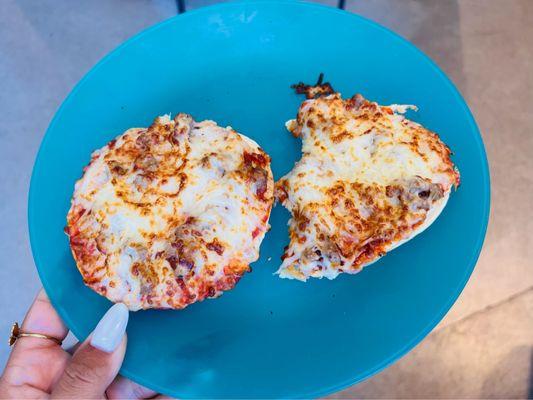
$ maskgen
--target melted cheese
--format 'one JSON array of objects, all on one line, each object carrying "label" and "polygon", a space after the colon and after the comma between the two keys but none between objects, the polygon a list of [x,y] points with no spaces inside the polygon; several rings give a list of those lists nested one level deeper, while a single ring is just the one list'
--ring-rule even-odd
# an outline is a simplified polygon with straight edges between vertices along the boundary
[{"label": "melted cheese", "polygon": [[132,310],[143,308],[179,308],[208,297],[215,297],[234,286],[241,276],[258,257],[259,246],[268,227],[268,219],[273,199],[273,181],[268,157],[256,143],[229,128],[221,128],[211,121],[195,122],[188,115],[180,114],[173,121],[167,116],[158,118],[149,129],[131,129],[93,154],[92,161],[76,185],[68,220],[68,230],[74,257],[87,285],[115,302],[123,302]]},{"label": "melted cheese", "polygon": [[289,223],[290,243],[283,257],[283,262],[278,272],[281,277],[305,280],[310,277],[334,279],[341,272],[354,273],[420,232],[433,222],[445,205],[452,186],[459,183],[459,176],[450,159],[450,151],[435,134],[401,115],[409,106],[382,106],[369,102],[358,96],[344,101],[338,93],[304,101],[299,110],[297,119],[288,121],[287,128],[296,136],[302,136],[302,157],[290,173],[277,182],[277,197],[293,215]]}]

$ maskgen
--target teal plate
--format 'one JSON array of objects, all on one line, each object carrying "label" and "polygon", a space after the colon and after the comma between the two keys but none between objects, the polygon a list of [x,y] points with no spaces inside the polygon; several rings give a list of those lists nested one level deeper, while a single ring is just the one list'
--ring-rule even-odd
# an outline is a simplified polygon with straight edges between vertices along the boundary
[{"label": "teal plate", "polygon": [[157,114],[188,112],[198,119],[212,119],[253,137],[271,156],[276,179],[291,169],[300,154],[300,142],[285,131],[284,122],[293,117],[302,98],[294,94],[289,85],[298,81],[313,82],[322,71],[337,90],[348,96],[358,92],[379,103],[416,104],[421,110],[409,116],[438,133],[455,153],[453,158],[462,173],[462,184],[438,219],[427,231],[357,275],[304,283],[280,279],[273,275],[287,240],[287,211],[276,205],[271,217],[272,228],[261,246],[261,257],[235,289],[216,300],[208,300],[179,311],[144,311],[132,313],[128,329],[129,345],[121,374],[158,391],[181,398],[315,397],[334,392],[370,376],[402,356],[431,331],[455,301],[473,270],[482,245],[488,220],[490,189],[487,161],[478,129],[463,99],[441,70],[415,47],[383,27],[358,16],[330,8],[298,2],[273,1],[223,4],[190,12],[157,25],[132,38],[98,63],[72,91],[53,119],[43,141],[34,167],[29,198],[29,224],[32,250],[43,285],[61,316],[78,338],[85,338],[111,303],[85,287],[73,261],[63,229],[74,184],[93,151],[129,127],[148,126]]}]

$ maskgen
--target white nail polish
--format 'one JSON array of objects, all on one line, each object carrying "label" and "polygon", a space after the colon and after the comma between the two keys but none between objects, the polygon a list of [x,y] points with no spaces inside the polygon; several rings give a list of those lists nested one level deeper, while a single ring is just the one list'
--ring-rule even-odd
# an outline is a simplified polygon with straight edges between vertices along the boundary
[{"label": "white nail polish", "polygon": [[124,335],[128,321],[129,315],[128,307],[121,303],[117,303],[110,308],[98,323],[92,334],[90,342],[93,347],[108,353],[113,352],[119,345]]}]

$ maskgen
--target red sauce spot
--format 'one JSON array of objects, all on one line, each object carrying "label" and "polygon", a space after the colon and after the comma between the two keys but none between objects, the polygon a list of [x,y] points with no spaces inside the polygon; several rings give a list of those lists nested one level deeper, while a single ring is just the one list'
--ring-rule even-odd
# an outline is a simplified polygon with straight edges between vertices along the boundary
[{"label": "red sauce spot", "polygon": [[148,148],[150,144],[150,140],[148,136],[145,132],[142,132],[137,138],[135,142],[137,148],[144,150],[148,149]]},{"label": "red sauce spot", "polygon": [[258,166],[263,167],[267,164],[268,160],[267,159],[263,154],[259,153],[249,153],[245,151],[243,154],[244,163],[247,165],[254,165]]},{"label": "red sauce spot", "polygon": [[173,270],[175,270],[177,266],[178,260],[175,256],[171,256],[167,258],[166,259],[166,260],[170,265]]},{"label": "red sauce spot", "polygon": [[208,243],[207,243],[206,247],[210,250],[215,252],[219,255],[222,255],[224,251],[224,246],[216,239],[215,238],[212,242]]},{"label": "red sauce spot", "polygon": [[87,210],[82,207],[78,206],[77,205],[77,209],[75,214],[72,220],[72,222],[76,222],[77,221],[84,215],[86,211]]},{"label": "red sauce spot", "polygon": [[176,281],[178,285],[179,285],[182,290],[187,289],[187,288],[182,276],[178,276],[177,278],[176,276]]},{"label": "red sauce spot", "polygon": [[284,201],[288,198],[287,187],[286,188],[287,183],[284,179],[276,184],[276,192],[275,194],[278,200],[283,203]]},{"label": "red sauce spot", "polygon": [[287,252],[289,246],[288,245],[284,247],[284,252],[282,256],[280,257],[282,261],[283,260],[285,259],[289,256]]},{"label": "red sauce spot", "polygon": [[178,254],[181,254],[183,250],[184,246],[184,242],[181,240],[179,239],[175,242],[170,245],[175,249]]},{"label": "red sauce spot", "polygon": [[253,230],[252,234],[252,238],[254,239],[259,235],[260,231],[261,231],[259,227],[257,227]]},{"label": "red sauce spot", "polygon": [[267,188],[267,184],[266,177],[265,179],[261,179],[257,181],[257,185],[256,194],[259,199],[264,201],[266,200],[265,195]]}]

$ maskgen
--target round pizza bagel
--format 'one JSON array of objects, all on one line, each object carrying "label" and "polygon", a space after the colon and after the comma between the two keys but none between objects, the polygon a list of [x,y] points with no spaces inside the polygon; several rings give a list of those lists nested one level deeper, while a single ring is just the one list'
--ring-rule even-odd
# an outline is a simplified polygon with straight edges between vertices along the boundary
[{"label": "round pizza bagel", "polygon": [[130,129],[94,153],[80,180],[76,183],[66,229],[74,259],[86,285],[113,302],[122,302],[131,310],[155,308],[181,309],[194,302],[216,297],[233,287],[259,256],[259,247],[268,228],[268,220],[273,201],[273,180],[269,156],[252,140],[238,133],[230,127],[224,128],[211,121],[196,122],[188,114],[178,114],[173,120],[168,116],[157,117],[151,127]]}]

